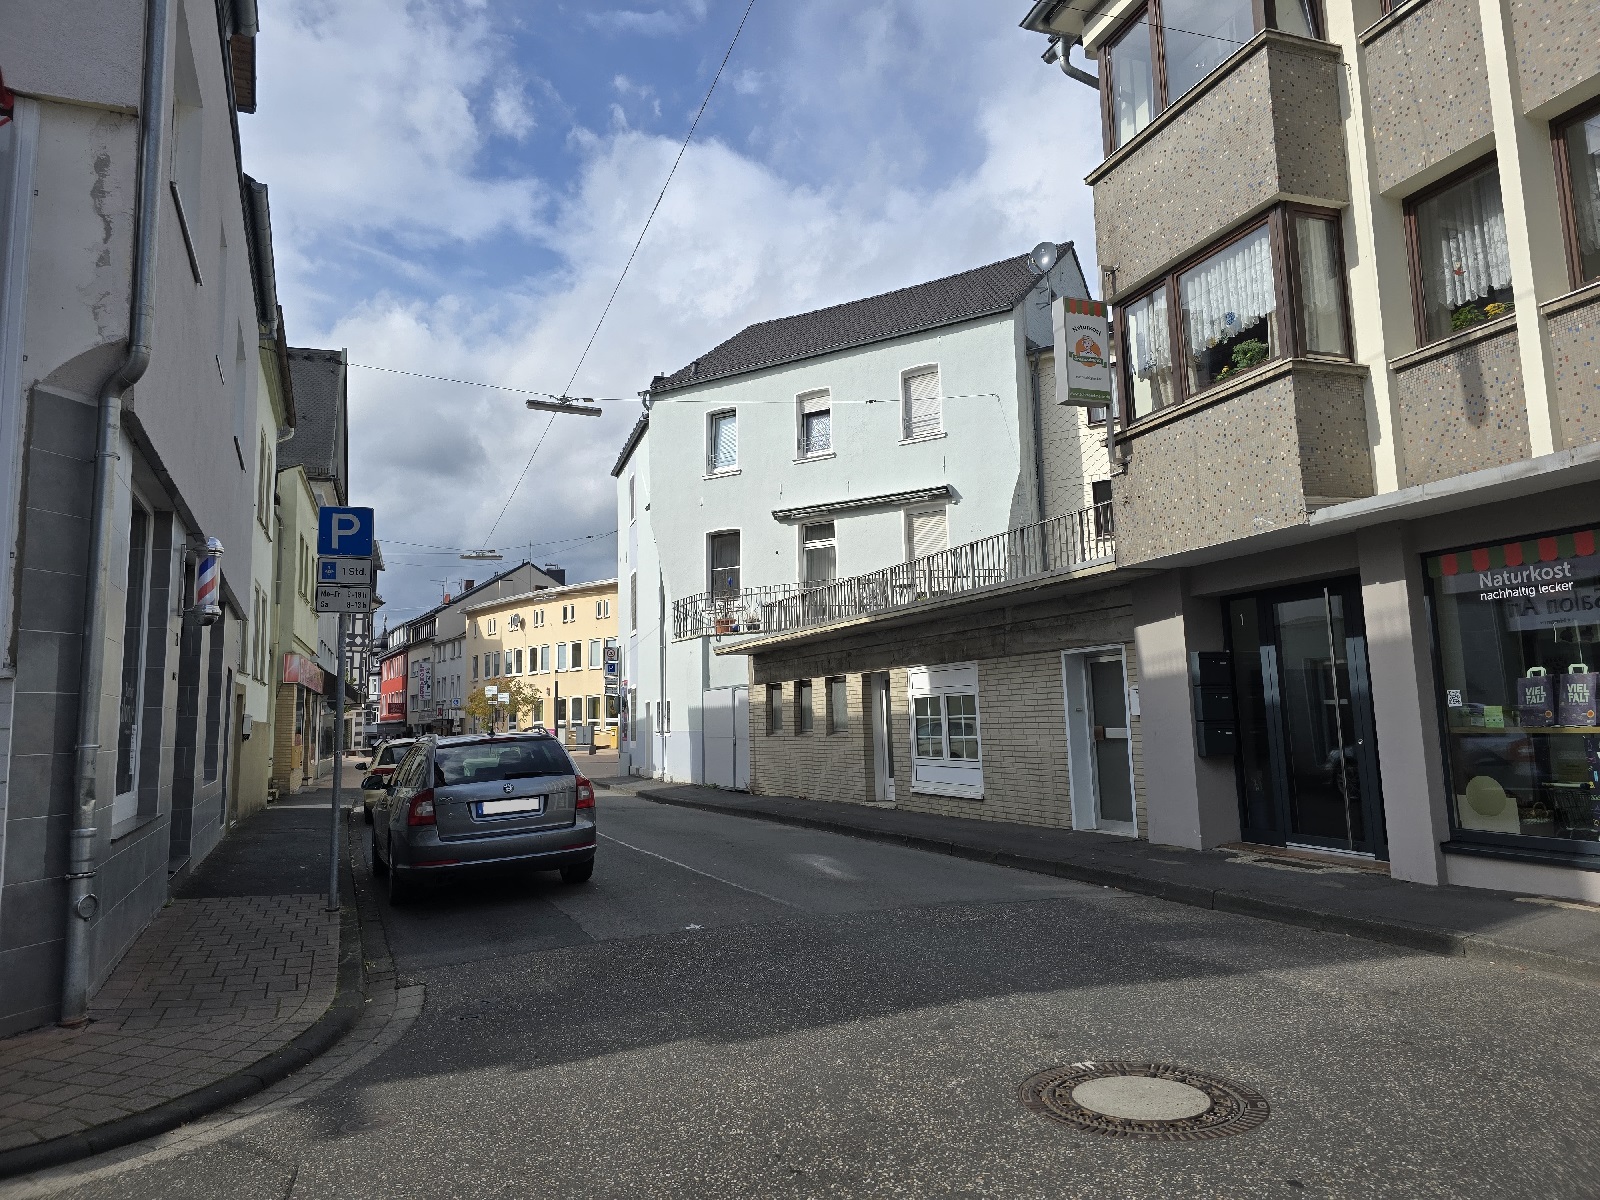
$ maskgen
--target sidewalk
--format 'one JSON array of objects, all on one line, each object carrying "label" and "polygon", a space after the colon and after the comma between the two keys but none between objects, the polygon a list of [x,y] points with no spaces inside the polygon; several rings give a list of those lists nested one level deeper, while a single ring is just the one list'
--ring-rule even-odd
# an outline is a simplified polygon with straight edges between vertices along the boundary
[{"label": "sidewalk", "polygon": [[1111,835],[915,813],[893,809],[782,797],[759,797],[699,786],[658,784],[637,779],[636,795],[658,802],[849,834],[1108,886],[1205,908],[1221,910],[1448,955],[1469,955],[1600,983],[1600,909],[1471,888],[1423,885],[1392,880],[1387,874],[1327,862],[1282,859],[1233,850],[1194,851]]},{"label": "sidewalk", "polygon": [[362,1009],[360,940],[346,868],[343,911],[326,911],[331,792],[323,788],[297,794],[236,825],[138,939],[91,1001],[91,1023],[76,1030],[46,1027],[0,1041],[0,1178],[79,1158],[170,1129],[272,1084],[332,1045],[358,1018]]}]

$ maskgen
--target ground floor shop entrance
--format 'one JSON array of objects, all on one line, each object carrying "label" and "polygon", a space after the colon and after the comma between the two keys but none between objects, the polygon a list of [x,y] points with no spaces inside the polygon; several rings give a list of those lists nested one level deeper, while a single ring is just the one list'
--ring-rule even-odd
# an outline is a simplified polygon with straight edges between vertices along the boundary
[{"label": "ground floor shop entrance", "polygon": [[1249,841],[1295,845],[1387,857],[1365,634],[1358,579],[1340,579],[1226,600],[1237,724],[1237,763],[1243,836]]}]

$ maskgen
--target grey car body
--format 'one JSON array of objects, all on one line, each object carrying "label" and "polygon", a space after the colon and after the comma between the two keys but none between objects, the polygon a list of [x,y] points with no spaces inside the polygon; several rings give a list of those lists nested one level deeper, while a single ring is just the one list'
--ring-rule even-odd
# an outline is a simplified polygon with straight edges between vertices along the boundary
[{"label": "grey car body", "polygon": [[581,882],[592,874],[596,840],[593,785],[581,775],[558,740],[544,732],[502,735],[426,736],[417,741],[376,799],[372,832],[373,873],[388,876],[391,899],[399,901],[419,880],[493,868],[560,869],[567,882]]}]

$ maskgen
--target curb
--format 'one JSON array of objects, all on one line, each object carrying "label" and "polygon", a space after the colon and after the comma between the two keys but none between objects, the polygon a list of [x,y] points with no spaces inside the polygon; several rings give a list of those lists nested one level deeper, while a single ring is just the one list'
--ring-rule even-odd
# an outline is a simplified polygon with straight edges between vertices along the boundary
[{"label": "curb", "polygon": [[671,795],[648,787],[633,794],[651,802],[845,835],[1097,885],[1200,908],[1230,913],[1442,956],[1468,957],[1503,965],[1512,965],[1590,983],[1600,983],[1600,962],[1521,948],[1472,934],[1455,933],[1396,920],[1350,915],[1242,893],[1151,878],[1129,872],[976,847],[929,837],[860,827],[843,821],[735,807]]},{"label": "curb", "polygon": [[267,1089],[328,1050],[355,1026],[364,1009],[363,960],[360,920],[356,910],[353,878],[347,864],[342,874],[339,949],[335,996],[326,1011],[305,1031],[250,1065],[205,1086],[126,1117],[72,1134],[0,1152],[0,1180],[80,1160],[170,1131]]}]

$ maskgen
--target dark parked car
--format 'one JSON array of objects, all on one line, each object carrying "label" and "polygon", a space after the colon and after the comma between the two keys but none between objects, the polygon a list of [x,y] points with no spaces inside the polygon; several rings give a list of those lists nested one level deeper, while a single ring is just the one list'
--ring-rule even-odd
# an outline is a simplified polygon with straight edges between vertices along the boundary
[{"label": "dark parked car", "polygon": [[560,870],[564,882],[575,884],[588,880],[593,873],[596,838],[594,786],[576,768],[563,746],[545,731],[531,733],[420,738],[410,749],[382,792],[377,792],[372,831],[373,874],[387,877],[391,903],[401,903],[421,880],[505,866]]},{"label": "dark parked car", "polygon": [[389,779],[416,740],[415,738],[396,738],[387,740],[379,744],[369,766],[367,762],[357,763],[357,769],[368,772],[362,782],[364,819],[369,825],[372,821],[374,796],[385,787]]}]

